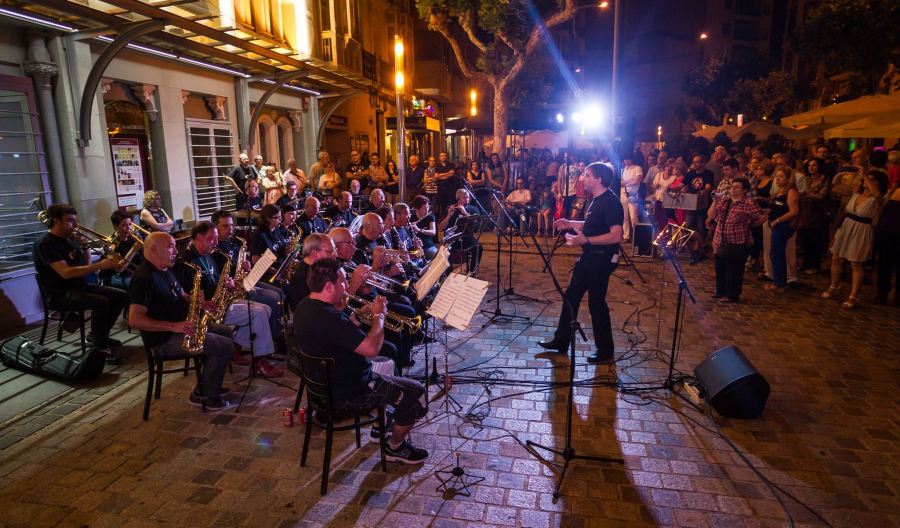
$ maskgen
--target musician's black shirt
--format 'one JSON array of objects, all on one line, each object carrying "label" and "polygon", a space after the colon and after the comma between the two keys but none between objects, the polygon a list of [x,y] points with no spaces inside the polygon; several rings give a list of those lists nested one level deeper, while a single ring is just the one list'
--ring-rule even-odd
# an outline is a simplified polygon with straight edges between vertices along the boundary
[{"label": "musician's black shirt", "polygon": [[[449,218],[447,226],[450,227],[456,226],[459,219],[464,216],[460,213],[458,208],[454,210],[454,211]],[[465,208],[466,212],[470,215],[478,215],[478,210],[474,206],[470,205],[466,205]]]},{"label": "musician's black shirt", "polygon": [[233,277],[237,269],[238,264],[237,260],[239,255],[241,243],[233,236],[226,240],[220,240],[217,247],[220,251],[226,254],[232,260],[232,267],[229,275]]},{"label": "musician's black shirt", "polygon": [[266,249],[270,249],[275,254],[277,258],[276,262],[280,264],[285,257],[284,249],[289,242],[289,238],[284,238],[279,234],[278,227],[273,232],[266,228],[260,228],[256,233],[250,246],[250,254],[253,256],[262,256]]},{"label": "musician's black shirt", "polygon": [[85,287],[86,281],[84,277],[64,279],[52,269],[51,264],[60,261],[64,261],[70,266],[78,266],[83,265],[83,250],[73,239],[60,237],[48,231],[35,242],[33,248],[33,259],[37,273],[37,279],[45,292],[51,296],[59,295],[68,290],[80,289]]},{"label": "musician's black shirt", "polygon": [[[147,316],[158,321],[178,322],[186,320],[189,308],[188,303],[182,296],[184,291],[172,269],[161,271],[146,260],[138,267],[133,277],[129,290],[130,304],[147,307]],[[145,344],[150,347],[154,347],[164,344],[173,333],[162,331],[140,331]]]},{"label": "musician's black shirt", "polygon": [[174,271],[180,283],[184,285],[185,290],[190,293],[192,288],[195,271],[188,266],[183,265],[182,261],[186,261],[199,267],[202,274],[201,285],[204,295],[207,300],[211,300],[215,292],[216,287],[225,264],[226,260],[225,256],[217,252],[210,255],[204,256],[200,255],[192,245],[180,254],[179,259],[174,267]]},{"label": "musician's black shirt", "polygon": [[303,230],[302,240],[312,233],[324,233],[327,229],[327,224],[321,217],[316,216],[311,219],[308,216],[304,210],[299,216],[295,223]]},{"label": "musician's black shirt", "polygon": [[[415,224],[420,229],[429,229],[432,223],[437,222],[433,213],[430,213],[421,219],[414,218],[410,221]],[[422,242],[423,249],[427,249],[434,246],[434,236],[421,234],[418,235]]]},{"label": "musician's black shirt", "polygon": [[295,267],[288,283],[285,287],[285,291],[290,303],[295,304],[308,296],[310,291],[306,280],[310,266],[302,259],[298,259],[295,264]]},{"label": "musician's black shirt", "polygon": [[354,241],[356,250],[353,256],[353,261],[358,264],[362,264],[371,265],[372,261],[372,254],[379,245],[377,240],[369,240],[361,233],[357,235]]},{"label": "musician's black shirt", "polygon": [[356,349],[366,337],[366,333],[354,324],[345,313],[327,303],[307,297],[298,302],[294,315],[294,332],[301,350],[311,356],[335,359],[335,366],[331,381],[333,398],[339,403],[355,398],[365,393],[372,378],[371,362],[366,358],[356,353]]},{"label": "musician's black shirt", "polygon": [[[610,227],[614,225],[623,225],[624,211],[620,200],[615,197],[611,191],[608,190],[598,196],[594,197],[585,213],[585,219],[583,227],[583,234],[589,237],[610,233]],[[618,244],[608,244],[604,245],[586,245],[582,246],[584,253],[605,251],[614,252],[618,250]]]},{"label": "musician's black shirt", "polygon": [[338,205],[333,205],[326,210],[322,215],[329,218],[332,220],[332,227],[345,227],[349,228],[353,221],[355,215],[351,209],[342,212]]}]

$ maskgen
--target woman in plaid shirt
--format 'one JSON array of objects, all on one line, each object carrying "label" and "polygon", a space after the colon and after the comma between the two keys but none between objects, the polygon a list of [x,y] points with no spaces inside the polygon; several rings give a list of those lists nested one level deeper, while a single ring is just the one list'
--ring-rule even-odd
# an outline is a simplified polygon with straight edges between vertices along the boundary
[{"label": "woman in plaid shirt", "polygon": [[737,178],[731,184],[730,197],[723,200],[716,200],[708,213],[707,228],[711,230],[713,222],[717,223],[713,239],[713,250],[715,257],[716,291],[713,297],[724,303],[739,301],[742,288],[744,267],[749,248],[753,243],[751,226],[760,225],[765,221],[766,217],[755,201],[749,198],[750,182],[744,178]]}]

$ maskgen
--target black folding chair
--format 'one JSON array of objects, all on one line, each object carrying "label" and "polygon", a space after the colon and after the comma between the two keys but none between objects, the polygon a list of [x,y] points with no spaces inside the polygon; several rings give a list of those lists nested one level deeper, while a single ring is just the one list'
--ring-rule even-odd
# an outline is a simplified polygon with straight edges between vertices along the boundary
[{"label": "black folding chair", "polygon": [[[144,343],[148,364],[148,382],[143,414],[143,420],[148,420],[152,396],[159,400],[161,393],[162,375],[181,372],[186,376],[189,371],[195,371],[197,379],[197,387],[202,390],[201,374],[203,361],[201,353],[193,355],[186,353],[162,357]],[[184,360],[184,365],[178,368],[165,368],[165,361]],[[202,410],[206,412],[205,400],[201,400]]]}]

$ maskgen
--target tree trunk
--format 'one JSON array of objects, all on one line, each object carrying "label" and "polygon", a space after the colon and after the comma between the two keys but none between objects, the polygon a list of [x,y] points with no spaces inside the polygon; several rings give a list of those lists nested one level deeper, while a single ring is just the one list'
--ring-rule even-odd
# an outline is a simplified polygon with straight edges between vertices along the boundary
[{"label": "tree trunk", "polygon": [[494,86],[493,105],[493,141],[492,152],[499,154],[502,158],[506,149],[506,139],[508,128],[508,113],[507,102],[504,96],[505,88],[505,82],[499,86]]}]

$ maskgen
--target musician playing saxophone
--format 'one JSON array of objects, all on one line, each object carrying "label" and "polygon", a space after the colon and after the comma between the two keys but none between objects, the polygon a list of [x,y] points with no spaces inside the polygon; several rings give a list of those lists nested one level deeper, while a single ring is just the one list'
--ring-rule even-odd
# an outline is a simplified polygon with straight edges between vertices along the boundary
[{"label": "musician playing saxophone", "polygon": [[[282,303],[286,296],[280,287],[259,281],[253,289],[247,293],[247,298],[252,301],[266,305],[270,310],[269,326],[276,343],[276,352],[285,348],[281,322],[282,314]],[[211,220],[216,226],[218,233],[218,249],[230,257],[233,263],[231,275],[235,277],[238,267],[242,268],[243,276],[249,273],[252,267],[248,256],[241,263],[239,258],[241,243],[234,235],[234,219],[228,210],[219,210],[213,213]],[[241,361],[242,366],[247,361]]]},{"label": "musician playing saxophone", "polygon": [[[185,334],[194,334],[197,321],[188,320],[190,296],[183,288],[172,268],[176,260],[176,247],[174,238],[166,233],[156,232],[149,235],[144,242],[144,261],[135,272],[129,289],[130,305],[128,319],[131,327],[140,330],[145,345],[151,348],[154,354],[164,357],[183,354],[182,343]],[[188,401],[195,406],[205,404],[207,411],[220,411],[228,408],[230,404],[226,397],[229,391],[221,386],[233,349],[232,330],[224,325],[210,324],[203,346],[204,366],[202,370],[200,386],[193,388]],[[203,307],[209,311],[214,308],[208,300]]]},{"label": "musician playing saxophone", "polygon": [[[216,308],[224,309],[224,324],[237,327],[233,340],[246,351],[252,350],[255,356],[256,374],[268,378],[275,378],[283,376],[283,369],[274,365],[268,360],[275,350],[275,345],[269,322],[272,310],[266,305],[246,300],[237,300],[228,306]],[[193,264],[202,270],[201,286],[205,298],[212,300],[219,284],[229,291],[234,290],[236,285],[232,277],[222,277],[223,269],[229,258],[216,250],[218,243],[218,231],[211,221],[201,221],[191,229],[191,243],[179,257],[179,262],[175,266],[175,272],[182,284],[189,285],[193,283],[195,271],[188,266],[180,265],[184,262]],[[232,358],[237,364],[245,365],[249,363],[239,350],[235,350]]]},{"label": "musician playing saxophone", "polygon": [[249,250],[254,265],[268,248],[276,257],[276,261],[267,273],[263,277],[263,281],[271,278],[271,274],[283,264],[284,260],[293,248],[290,248],[290,237],[285,234],[283,230],[279,229],[282,219],[282,214],[280,208],[271,204],[262,208],[258,229],[251,240]]}]

